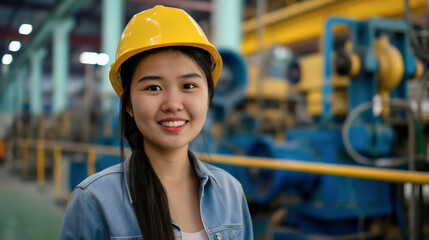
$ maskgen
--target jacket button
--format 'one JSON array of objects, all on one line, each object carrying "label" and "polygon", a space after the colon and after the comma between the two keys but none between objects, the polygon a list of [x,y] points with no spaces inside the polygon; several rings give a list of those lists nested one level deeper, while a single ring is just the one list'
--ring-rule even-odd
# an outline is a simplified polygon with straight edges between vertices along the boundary
[{"label": "jacket button", "polygon": [[216,240],[222,240],[222,237],[220,233],[216,233],[215,238],[216,236]]}]

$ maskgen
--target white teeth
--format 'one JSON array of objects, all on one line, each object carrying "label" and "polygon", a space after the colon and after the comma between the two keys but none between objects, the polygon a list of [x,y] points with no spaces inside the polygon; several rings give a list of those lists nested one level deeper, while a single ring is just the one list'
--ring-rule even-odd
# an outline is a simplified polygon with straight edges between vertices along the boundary
[{"label": "white teeth", "polygon": [[161,122],[161,125],[169,127],[176,127],[181,126],[185,124],[185,121],[170,121],[166,122]]}]

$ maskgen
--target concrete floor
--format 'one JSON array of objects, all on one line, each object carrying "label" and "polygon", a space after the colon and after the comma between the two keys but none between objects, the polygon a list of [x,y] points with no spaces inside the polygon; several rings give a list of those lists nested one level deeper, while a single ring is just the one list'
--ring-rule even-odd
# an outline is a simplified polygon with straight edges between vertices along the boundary
[{"label": "concrete floor", "polygon": [[31,239],[35,240],[44,239],[42,240],[58,239],[63,216],[64,216],[64,206],[55,203],[55,201],[52,183],[47,182],[43,188],[38,185],[36,180],[24,180],[17,174],[13,174],[11,170],[5,163],[0,166],[0,239],[5,240],[12,240]]}]

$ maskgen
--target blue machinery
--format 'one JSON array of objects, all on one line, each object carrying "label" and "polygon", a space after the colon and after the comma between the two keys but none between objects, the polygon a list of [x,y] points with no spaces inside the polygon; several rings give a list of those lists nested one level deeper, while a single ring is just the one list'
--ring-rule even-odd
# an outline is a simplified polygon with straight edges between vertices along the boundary
[{"label": "blue machinery", "polygon": [[[404,103],[407,99],[406,90],[406,80],[419,75],[419,63],[409,49],[410,43],[406,22],[398,20],[376,19],[362,21],[340,18],[330,18],[325,25],[323,56],[323,75],[321,112],[315,115],[313,124],[298,124],[302,127],[289,127],[285,132],[281,132],[286,140],[276,141],[273,132],[266,133],[259,128],[260,119],[246,112],[245,104],[246,66],[240,56],[228,50],[221,51],[225,66],[216,93],[204,130],[204,139],[193,143],[192,148],[197,151],[224,154],[234,154],[306,161],[310,164],[316,162],[383,167],[408,168],[414,170],[412,147],[405,151],[395,152],[399,136],[395,125],[385,120],[393,117],[413,125]],[[242,183],[249,200],[255,218],[254,225],[256,239],[268,236],[275,240],[286,239],[313,239],[317,237],[326,237],[330,239],[356,239],[358,234],[364,236],[371,235],[369,228],[374,220],[395,216],[395,220],[402,230],[404,239],[408,239],[404,214],[398,200],[397,186],[390,183],[352,178],[282,171],[251,169],[229,165],[218,165],[231,173]],[[333,74],[339,74],[350,78],[346,96],[343,100],[348,103],[346,114],[339,114],[334,111],[332,106],[335,89],[333,82]],[[335,48],[334,27],[338,26],[347,27],[349,44]],[[258,209],[274,212],[284,212],[274,225],[258,220]],[[102,169],[119,161],[119,159],[106,156],[98,156],[97,169]],[[87,175],[77,176],[85,166],[71,165],[72,177],[82,178]],[[414,126],[410,126],[407,145],[414,145]],[[233,121],[229,118],[239,107],[242,114]],[[100,139],[100,143],[119,144],[110,138]],[[296,84],[300,79],[291,80],[292,84]],[[78,181],[71,179],[72,184]]]},{"label": "blue machinery", "polygon": [[[325,25],[323,59],[322,110],[312,125],[307,127],[291,127],[285,133],[286,141],[276,142],[272,135],[265,135],[258,131],[258,120],[245,114],[241,116],[232,131],[225,113],[230,112],[244,97],[244,92],[231,91],[230,101],[214,99],[215,107],[212,116],[205,129],[212,132],[211,136],[205,135],[205,143],[209,147],[193,146],[202,151],[209,151],[222,154],[241,154],[279,159],[291,159],[312,162],[404,168],[413,168],[414,156],[412,147],[396,156],[393,150],[399,139],[394,125],[385,120],[394,117],[405,122],[411,118],[406,102],[406,80],[418,76],[418,62],[410,50],[410,42],[406,22],[401,20],[371,19],[367,21],[358,21],[341,18],[330,18]],[[391,216],[397,216],[397,223],[401,227],[404,238],[408,238],[396,186],[390,183],[352,178],[291,172],[249,169],[227,165],[220,165],[241,181],[251,203],[269,208],[283,209],[286,213],[278,224],[270,227],[272,239],[313,239],[317,236],[342,239],[344,237],[370,236],[369,226],[376,220]],[[332,84],[334,72],[350,78],[345,101],[348,105],[346,115],[336,114],[332,109],[333,95],[336,87]],[[338,26],[347,27],[348,31],[349,47],[334,48],[334,28]],[[228,81],[228,89],[237,89],[236,86],[245,87],[242,79],[236,79],[238,69],[232,67],[227,71],[230,76],[234,75],[234,82]],[[267,234],[268,223],[262,224],[255,221],[255,237],[261,237]],[[227,65],[237,59],[232,54],[223,57]],[[415,133],[409,132],[409,144],[414,145]],[[408,130],[415,131],[413,126]]]}]

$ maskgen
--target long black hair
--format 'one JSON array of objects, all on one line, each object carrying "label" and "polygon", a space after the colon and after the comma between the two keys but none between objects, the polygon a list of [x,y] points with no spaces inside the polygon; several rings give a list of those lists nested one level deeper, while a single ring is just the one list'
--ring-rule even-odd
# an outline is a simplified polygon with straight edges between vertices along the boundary
[{"label": "long black hair", "polygon": [[138,128],[134,119],[127,113],[127,108],[131,106],[130,97],[131,80],[138,63],[144,58],[152,54],[170,50],[177,51],[183,53],[196,61],[203,71],[208,82],[209,99],[211,102],[214,92],[214,86],[211,73],[212,65],[211,58],[209,53],[199,48],[183,46],[159,48],[140,53],[130,58],[123,63],[121,67],[121,76],[123,91],[121,98],[120,123],[121,123],[121,143],[120,147],[122,164],[124,163],[124,137],[132,151],[128,170],[129,172],[130,192],[138,224],[144,239],[151,240],[174,240],[174,235],[166,192],[161,182],[153,168],[144,150],[143,143],[143,137]]}]

